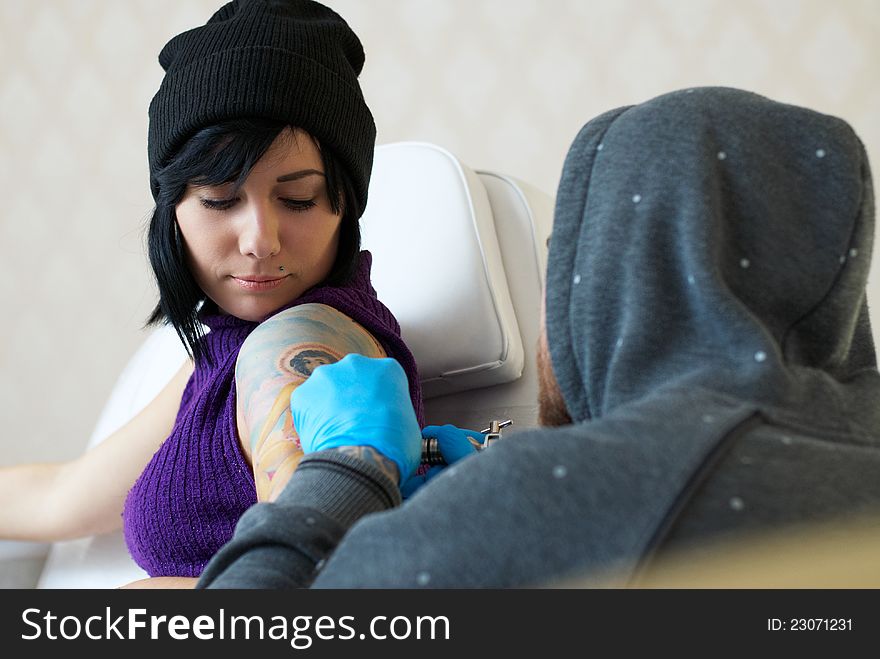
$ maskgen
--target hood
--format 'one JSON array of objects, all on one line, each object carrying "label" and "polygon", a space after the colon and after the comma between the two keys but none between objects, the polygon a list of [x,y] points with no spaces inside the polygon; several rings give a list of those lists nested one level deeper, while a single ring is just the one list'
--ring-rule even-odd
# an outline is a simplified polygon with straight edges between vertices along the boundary
[{"label": "hood", "polygon": [[570,415],[575,422],[598,418],[667,387],[702,387],[757,404],[765,414],[803,427],[875,435],[880,425],[880,385],[865,295],[873,235],[873,196],[865,149],[851,128],[842,120],[735,89],[699,88],[667,94],[639,105],[613,110],[589,122],[578,134],[566,158],[559,188],[548,262],[546,298],[546,327],[552,365]]}]

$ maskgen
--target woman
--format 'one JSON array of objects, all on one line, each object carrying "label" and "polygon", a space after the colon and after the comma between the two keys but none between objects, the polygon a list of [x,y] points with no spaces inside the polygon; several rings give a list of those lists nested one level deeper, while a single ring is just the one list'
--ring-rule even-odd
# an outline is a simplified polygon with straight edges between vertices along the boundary
[{"label": "woman", "polygon": [[239,516],[257,500],[272,500],[290,476],[301,454],[289,409],[290,394],[318,364],[337,360],[350,352],[397,359],[407,374],[411,402],[422,426],[421,396],[415,362],[401,338],[399,325],[369,284],[371,254],[359,251],[358,221],[366,203],[376,129],[357,82],[365,58],[359,40],[339,15],[311,1],[237,0],[224,5],[204,26],[176,35],[158,57],[167,74],[151,104],[148,145],[151,189],[157,204],[149,226],[149,254],[161,297],[148,323],[171,322],[191,356],[156,399],[123,428],[80,458],[67,464],[21,466],[0,471],[0,499],[18,502],[0,511],[0,537],[51,540],[108,532],[122,525],[133,558],[154,578],[138,585],[191,587],[209,559],[231,536]]}]

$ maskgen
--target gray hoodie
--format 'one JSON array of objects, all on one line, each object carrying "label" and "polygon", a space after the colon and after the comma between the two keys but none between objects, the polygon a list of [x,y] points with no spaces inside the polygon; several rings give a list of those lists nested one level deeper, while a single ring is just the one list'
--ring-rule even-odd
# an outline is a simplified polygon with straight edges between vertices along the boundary
[{"label": "gray hoodie", "polygon": [[445,470],[400,507],[391,483],[359,461],[327,451],[307,457],[276,504],[255,505],[241,520],[235,537],[206,568],[199,587],[509,587],[554,584],[571,577],[584,586],[615,573],[616,586],[634,582],[657,554],[784,526],[880,511],[880,387],[865,297],[873,234],[873,195],[865,148],[844,121],[730,88],[700,88],[673,93],[601,115],[582,128],[568,153],[560,183],[547,272],[546,321],[551,361],[573,424],[522,432]]}]

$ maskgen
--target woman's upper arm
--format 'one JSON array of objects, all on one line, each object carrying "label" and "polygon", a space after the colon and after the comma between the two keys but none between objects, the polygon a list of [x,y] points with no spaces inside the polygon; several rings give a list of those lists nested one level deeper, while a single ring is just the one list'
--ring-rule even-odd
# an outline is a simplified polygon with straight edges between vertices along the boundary
[{"label": "woman's upper arm", "polygon": [[171,380],[149,404],[126,424],[99,444],[76,459],[64,465],[58,479],[56,491],[58,499],[54,510],[63,511],[66,519],[56,520],[62,537],[74,537],[108,532],[121,526],[121,515],[127,494],[153,455],[172,431],[185,386],[193,371],[193,363],[188,358]]},{"label": "woman's upper arm", "polygon": [[307,378],[318,365],[337,362],[348,353],[356,353],[371,357],[385,357],[386,353],[376,339],[363,327],[345,314],[323,304],[304,304],[279,313],[259,325],[244,342],[236,363],[236,380],[238,428],[243,450],[250,456],[254,471],[258,501],[273,501],[283,488],[302,456],[298,438],[292,425],[289,404],[291,392]]}]

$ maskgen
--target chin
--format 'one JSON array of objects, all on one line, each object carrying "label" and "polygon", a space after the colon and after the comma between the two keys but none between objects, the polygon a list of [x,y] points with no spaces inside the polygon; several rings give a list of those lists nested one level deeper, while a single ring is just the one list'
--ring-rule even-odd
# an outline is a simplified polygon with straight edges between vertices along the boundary
[{"label": "chin", "polygon": [[226,313],[249,322],[262,322],[272,315],[281,308],[292,302],[302,295],[304,291],[300,280],[287,282],[277,290],[258,293],[235,290],[224,290],[222,297],[214,298],[221,309]]},{"label": "chin", "polygon": [[224,304],[218,305],[224,312],[228,314],[249,322],[261,322],[269,317],[278,309],[284,306],[288,302],[296,298],[289,299],[285,298],[254,300],[231,300]]}]

